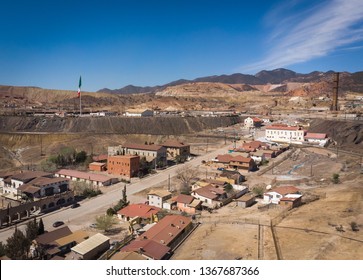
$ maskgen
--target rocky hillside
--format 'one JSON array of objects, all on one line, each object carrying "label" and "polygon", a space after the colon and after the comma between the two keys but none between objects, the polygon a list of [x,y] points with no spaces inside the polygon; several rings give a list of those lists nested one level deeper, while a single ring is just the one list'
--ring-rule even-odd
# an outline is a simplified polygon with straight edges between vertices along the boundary
[{"label": "rocky hillside", "polygon": [[36,133],[43,132],[50,133],[54,132],[63,133],[87,133],[110,134],[138,134],[161,135],[178,135],[194,133],[207,129],[229,126],[241,122],[241,118],[237,117],[220,117],[216,118],[206,117],[171,117],[135,118],[117,117],[85,118],[33,117],[26,117],[6,116],[0,118],[0,133],[10,133],[25,132]]}]

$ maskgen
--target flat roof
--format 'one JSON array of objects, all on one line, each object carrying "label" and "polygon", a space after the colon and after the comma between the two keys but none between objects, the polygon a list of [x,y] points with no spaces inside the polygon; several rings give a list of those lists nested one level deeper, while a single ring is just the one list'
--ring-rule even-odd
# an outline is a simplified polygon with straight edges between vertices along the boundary
[{"label": "flat roof", "polygon": [[77,245],[71,248],[71,250],[79,254],[84,255],[101,245],[106,242],[110,240],[110,238],[100,233],[98,233],[84,241]]}]

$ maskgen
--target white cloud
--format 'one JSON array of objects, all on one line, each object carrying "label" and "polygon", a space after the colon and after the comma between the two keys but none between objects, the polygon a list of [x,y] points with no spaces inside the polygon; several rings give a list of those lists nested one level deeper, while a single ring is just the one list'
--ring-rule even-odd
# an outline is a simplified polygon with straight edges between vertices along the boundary
[{"label": "white cloud", "polygon": [[[310,8],[292,16],[280,15],[282,20],[276,23],[276,28],[273,30],[269,44],[274,45],[269,51],[266,57],[260,61],[241,68],[245,71],[256,71],[264,69],[273,69],[308,61],[320,57],[324,56],[338,49],[363,40],[363,0],[331,0]],[[275,19],[278,18],[275,12],[273,14]],[[305,11],[309,11],[308,15]]]}]

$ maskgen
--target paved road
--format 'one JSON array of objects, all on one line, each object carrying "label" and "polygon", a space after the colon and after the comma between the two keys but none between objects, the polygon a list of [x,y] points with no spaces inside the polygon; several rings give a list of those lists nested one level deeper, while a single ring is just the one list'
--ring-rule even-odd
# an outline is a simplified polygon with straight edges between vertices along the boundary
[{"label": "paved road", "polygon": [[[109,187],[107,192],[97,197],[87,200],[81,202],[81,207],[72,209],[69,207],[52,212],[42,216],[46,231],[47,230],[53,230],[52,225],[54,221],[64,221],[66,225],[70,227],[71,230],[75,230],[87,227],[93,222],[89,217],[95,217],[98,215],[104,214],[107,209],[117,203],[122,196],[122,190],[125,183],[119,183]],[[168,181],[169,174],[171,178],[175,176],[177,171],[182,165],[177,165],[161,171],[154,175],[143,179],[138,182],[127,185],[127,196],[132,202],[132,195],[146,189],[154,187],[164,181]],[[231,145],[229,144],[221,148],[198,157],[184,164],[184,165],[196,168],[201,165],[201,161],[206,160],[206,161],[216,157],[219,154],[226,153],[227,147]],[[0,241],[5,242],[7,238],[11,236],[14,231],[14,227],[0,230]],[[26,222],[21,225],[18,225],[18,229],[24,230]]]}]

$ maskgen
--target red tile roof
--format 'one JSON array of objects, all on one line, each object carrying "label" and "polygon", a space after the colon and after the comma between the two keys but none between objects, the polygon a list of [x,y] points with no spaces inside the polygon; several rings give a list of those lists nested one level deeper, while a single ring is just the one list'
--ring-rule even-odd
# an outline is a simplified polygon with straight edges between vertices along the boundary
[{"label": "red tile roof", "polygon": [[158,151],[163,148],[162,146],[158,145],[153,145],[155,144],[150,145],[138,144],[128,143],[126,143],[122,145],[122,147],[130,149],[142,150],[151,151]]},{"label": "red tile roof", "polygon": [[219,155],[217,156],[217,160],[222,163],[229,163],[232,157],[231,155],[227,154],[223,155]]},{"label": "red tile roof", "polygon": [[36,178],[27,183],[27,184],[36,186],[40,187],[45,186],[51,184],[58,183],[66,181],[67,181],[68,183],[69,179],[60,177],[50,178],[43,177],[40,177]]},{"label": "red tile roof", "polygon": [[251,119],[255,122],[261,122],[263,121],[259,118],[255,117]]},{"label": "red tile roof", "polygon": [[108,155],[106,154],[100,154],[102,155],[94,156],[93,155],[92,160],[97,162],[100,161],[107,161],[108,157]]},{"label": "red tile roof", "polygon": [[246,158],[242,156],[236,156],[232,158],[231,161],[234,162],[247,163],[249,163],[254,160],[251,158]]},{"label": "red tile roof", "polygon": [[157,207],[144,204],[139,203],[141,204],[131,204],[124,208],[118,211],[118,214],[128,217],[135,217],[137,216],[145,219],[149,218],[153,215],[157,214],[161,209]]},{"label": "red tile roof", "polygon": [[177,148],[188,147],[189,145],[182,143],[184,142],[179,142],[179,141],[174,139],[170,139],[161,144],[162,146],[167,147],[175,147]]},{"label": "red tile roof", "polygon": [[191,224],[191,218],[178,215],[168,215],[162,219],[155,225],[139,237],[139,240],[150,239],[167,246],[177,237],[180,235],[183,230]]},{"label": "red tile roof", "polygon": [[327,137],[327,135],[322,133],[312,133],[308,132],[305,137],[307,139],[326,139]]},{"label": "red tile roof", "polygon": [[267,126],[266,129],[281,130],[287,130],[291,131],[289,130],[294,131],[301,130],[301,127],[295,126],[287,127],[289,126]]},{"label": "red tile roof", "polygon": [[113,179],[105,175],[78,171],[74,170],[62,169],[55,173],[57,174],[65,176],[68,176],[77,178],[89,180],[101,182],[105,182],[110,180]]},{"label": "red tile roof", "polygon": [[194,192],[198,194],[200,196],[208,198],[213,200],[217,198],[218,198],[218,196],[223,194],[225,193],[224,189],[220,188],[217,188],[211,185],[209,185],[195,190]]},{"label": "red tile roof", "polygon": [[176,201],[179,203],[181,203],[190,204],[194,199],[195,198],[189,195],[181,194],[177,196],[175,200]]},{"label": "red tile roof", "polygon": [[147,239],[145,240],[135,240],[130,243],[130,244],[126,246],[121,249],[121,252],[137,252],[149,257],[155,260],[160,260],[164,258],[166,254],[167,255],[171,248],[167,246],[153,240]]},{"label": "red tile roof", "polygon": [[43,177],[47,176],[48,177],[53,175],[50,173],[39,171],[27,171],[25,172],[18,173],[12,176],[12,179],[16,180],[23,181],[23,182],[31,180],[38,177]]}]

